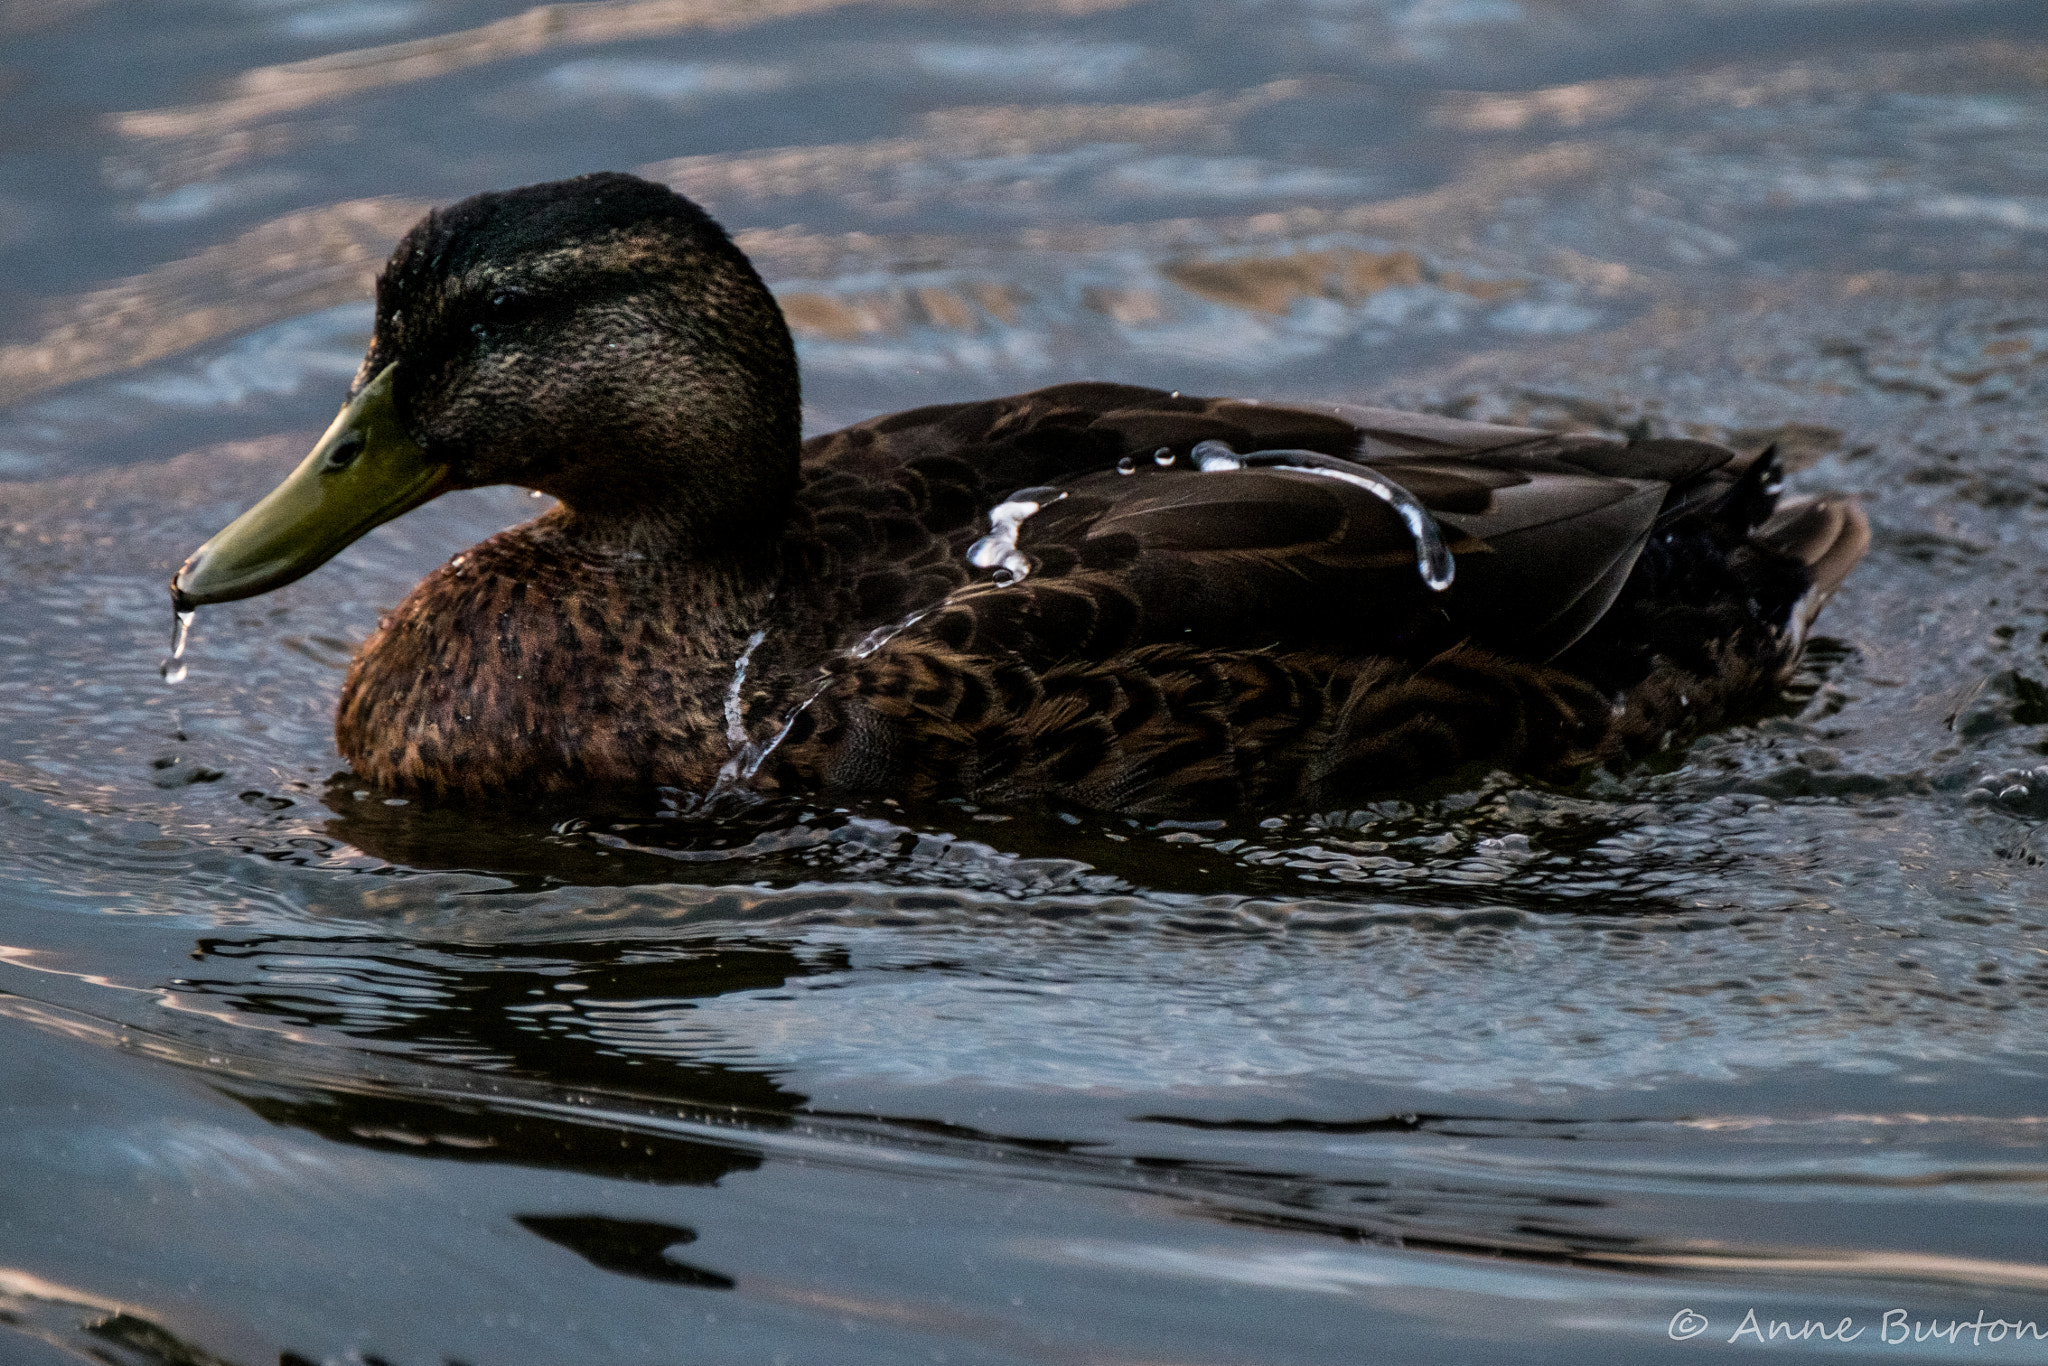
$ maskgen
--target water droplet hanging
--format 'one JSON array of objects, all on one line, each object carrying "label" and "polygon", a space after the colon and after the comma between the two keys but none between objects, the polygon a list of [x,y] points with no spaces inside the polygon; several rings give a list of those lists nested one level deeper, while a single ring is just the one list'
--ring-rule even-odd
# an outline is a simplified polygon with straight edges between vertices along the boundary
[{"label": "water droplet hanging", "polygon": [[187,665],[184,658],[190,628],[196,616],[195,609],[175,611],[173,632],[170,652],[160,666],[160,675],[166,683],[175,684],[183,681],[187,674]]}]

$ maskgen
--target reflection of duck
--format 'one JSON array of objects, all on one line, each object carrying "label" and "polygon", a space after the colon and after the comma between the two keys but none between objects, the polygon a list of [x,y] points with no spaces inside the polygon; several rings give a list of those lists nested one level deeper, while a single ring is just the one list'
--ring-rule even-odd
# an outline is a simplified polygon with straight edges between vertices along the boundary
[{"label": "reflection of duck", "polygon": [[1272,406],[1095,383],[895,414],[802,442],[794,348],[771,295],[719,227],[686,199],[626,175],[598,175],[472,198],[415,226],[380,279],[376,331],[345,410],[297,473],[193,556],[173,582],[181,608],[251,596],[306,574],[371,527],[452,488],[511,483],[557,496],[559,506],[456,557],[421,583],[360,650],[340,700],[338,744],[363,778],[392,787],[471,795],[657,785],[996,799],[1037,795],[1145,812],[1307,803],[1409,784],[1475,761],[1561,776],[1761,705],[1794,667],[1809,623],[1868,543],[1862,514],[1843,499],[1777,503],[1774,462],[1694,441],[1618,441],[1347,406]]}]

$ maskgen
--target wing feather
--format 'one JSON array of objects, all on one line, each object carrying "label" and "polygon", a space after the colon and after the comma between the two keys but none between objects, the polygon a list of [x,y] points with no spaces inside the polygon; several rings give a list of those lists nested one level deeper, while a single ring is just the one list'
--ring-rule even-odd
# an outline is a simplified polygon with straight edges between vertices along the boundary
[{"label": "wing feather", "polygon": [[[1128,645],[1268,642],[1277,647],[1381,652],[1412,659],[1460,640],[1545,659],[1568,647],[1608,610],[1658,522],[1721,500],[1746,463],[1725,447],[1682,440],[1634,442],[1351,404],[1279,404],[1200,398],[1113,384],[1067,384],[1004,399],[895,413],[809,442],[806,471],[859,485],[909,485],[914,507],[882,509],[842,494],[835,553],[873,560],[846,631],[872,630],[875,612],[910,612],[935,589],[976,621],[946,628],[987,648],[1008,633],[1034,658],[1056,644],[1073,611],[1045,594],[1052,581],[1103,601],[1091,620],[1116,621]],[[1337,479],[1268,468],[1197,474],[1184,457],[1200,441],[1222,441],[1236,451],[1297,450],[1357,463],[1413,493],[1437,519],[1457,558],[1456,582],[1447,593],[1431,593],[1417,572],[1415,541],[1399,514],[1367,490]],[[946,563],[959,567],[968,542],[989,530],[986,511],[1027,485],[1056,491],[1020,529],[1018,545],[1035,567],[1026,581],[1005,588],[963,566],[949,576],[911,544],[914,529],[943,543]],[[1151,460],[1162,449],[1177,459],[1165,470]],[[1127,457],[1136,474],[1114,473]]]}]

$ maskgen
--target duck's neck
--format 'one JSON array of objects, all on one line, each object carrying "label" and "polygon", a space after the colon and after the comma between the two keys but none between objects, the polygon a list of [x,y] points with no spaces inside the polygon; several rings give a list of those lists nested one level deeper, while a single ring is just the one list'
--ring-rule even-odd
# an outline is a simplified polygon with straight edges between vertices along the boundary
[{"label": "duck's neck", "polygon": [[709,627],[715,621],[725,632],[749,633],[780,577],[782,527],[766,525],[741,538],[706,538],[690,523],[650,508],[636,515],[594,514],[561,503],[524,527],[526,544],[554,560],[566,578],[607,582],[616,600],[643,610],[673,613],[686,604],[691,615]]},{"label": "duck's neck", "polygon": [[677,510],[677,501],[654,492],[638,503],[566,498],[531,524],[538,542],[566,557],[619,570],[633,564],[687,570],[695,577],[741,583],[774,575],[778,567],[777,551],[786,529],[787,506],[746,508],[716,519]]},{"label": "duck's neck", "polygon": [[[590,552],[645,556],[649,559],[757,562],[764,548],[780,539],[793,510],[800,481],[800,419],[743,412],[707,431],[646,421],[644,428],[593,437],[536,470],[529,486],[560,500],[547,522],[556,532]],[[761,403],[764,412],[784,405]]]}]

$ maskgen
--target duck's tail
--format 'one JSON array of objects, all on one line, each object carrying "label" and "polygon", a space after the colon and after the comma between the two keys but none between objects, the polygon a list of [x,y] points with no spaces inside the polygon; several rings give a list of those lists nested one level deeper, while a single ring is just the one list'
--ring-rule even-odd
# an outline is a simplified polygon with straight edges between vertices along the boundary
[{"label": "duck's tail", "polygon": [[1853,496],[1825,495],[1783,501],[1749,536],[1751,545],[1765,552],[1804,565],[1810,586],[1793,602],[1782,629],[1785,634],[1781,682],[1796,669],[1813,622],[1870,545],[1871,529],[1859,502]]},{"label": "duck's tail", "polygon": [[1698,486],[1679,486],[1614,607],[1557,665],[1623,701],[1623,711],[1604,747],[1611,757],[1640,757],[1673,739],[1740,717],[1767,703],[1796,672],[1815,620],[1870,543],[1869,524],[1853,496],[1829,495],[1780,500],[1780,468],[1775,450],[1766,450],[1738,464],[1731,460]]}]

